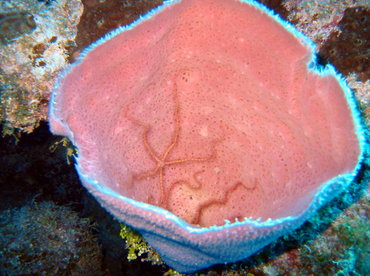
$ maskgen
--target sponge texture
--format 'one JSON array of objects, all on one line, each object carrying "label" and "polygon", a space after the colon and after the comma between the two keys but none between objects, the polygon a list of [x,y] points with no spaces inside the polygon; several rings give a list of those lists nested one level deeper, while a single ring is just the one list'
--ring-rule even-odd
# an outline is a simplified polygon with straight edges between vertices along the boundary
[{"label": "sponge texture", "polygon": [[[225,225],[225,221],[244,221],[247,240],[252,235],[264,240],[247,252],[251,252],[282,232],[271,232],[270,236],[258,237],[258,232],[247,222],[260,218],[265,221],[303,216],[327,182],[339,176],[347,176],[339,183],[348,183],[352,179],[361,155],[354,119],[343,88],[347,89],[330,67],[317,71],[315,67],[311,43],[301,35],[290,32],[292,26],[284,26],[252,3],[245,3],[233,0],[184,0],[176,3],[168,2],[161,8],[162,12],[148,15],[143,21],[116,33],[90,48],[87,53],[60,78],[53,93],[50,117],[51,127],[54,133],[70,136],[79,151],[78,168],[83,182],[103,203],[109,210],[128,223],[137,211],[150,223],[167,225],[166,218],[174,214],[182,227],[205,227]],[[153,237],[158,230],[130,222],[155,244],[160,243],[165,256],[176,256],[165,251],[172,246],[170,242],[166,244]],[[154,222],[159,213],[164,215],[162,222]],[[198,253],[190,253],[190,264]],[[210,241],[219,234],[209,234]],[[134,204],[138,209],[129,213]]]},{"label": "sponge texture", "polygon": [[204,226],[223,225],[225,219],[232,221],[249,217],[266,219],[298,214],[307,206],[316,190],[321,184],[338,175],[353,170],[357,162],[359,147],[349,109],[339,84],[332,75],[323,77],[311,72],[307,67],[311,54],[307,47],[258,10],[236,1],[202,1],[196,4],[192,1],[188,1],[122,34],[93,49],[61,82],[57,99],[59,115],[73,132],[80,150],[80,163],[84,173],[128,197],[165,208],[192,224]]}]

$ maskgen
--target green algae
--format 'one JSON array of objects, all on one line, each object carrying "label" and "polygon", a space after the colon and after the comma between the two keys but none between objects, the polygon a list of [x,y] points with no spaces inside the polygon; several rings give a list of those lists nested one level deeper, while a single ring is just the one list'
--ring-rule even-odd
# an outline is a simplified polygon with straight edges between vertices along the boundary
[{"label": "green algae", "polygon": [[125,245],[128,252],[127,259],[130,261],[135,260],[139,258],[143,261],[148,261],[155,265],[160,265],[164,263],[160,258],[157,252],[155,252],[151,246],[147,244],[147,242],[133,229],[127,225],[121,224],[120,236],[125,240]]}]

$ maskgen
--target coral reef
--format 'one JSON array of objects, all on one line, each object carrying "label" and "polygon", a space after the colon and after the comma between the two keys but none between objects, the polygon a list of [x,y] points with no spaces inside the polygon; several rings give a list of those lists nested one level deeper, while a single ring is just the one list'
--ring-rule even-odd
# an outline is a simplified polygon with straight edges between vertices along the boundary
[{"label": "coral reef", "polygon": [[182,272],[192,272],[217,263],[233,262],[245,258],[280,236],[300,226],[309,215],[348,186],[360,168],[365,146],[362,127],[356,105],[348,88],[331,66],[324,67],[316,64],[311,41],[271,14],[260,12],[257,5],[230,0],[204,1],[189,0],[176,3],[170,1],[131,25],[121,28],[93,44],[83,52],[77,62],[58,78],[50,103],[49,124],[54,134],[67,136],[78,149],[77,168],[82,183],[115,218],[137,229],[168,265]]},{"label": "coral reef", "polygon": [[36,25],[33,15],[26,12],[14,12],[10,13],[0,14],[0,44],[6,45],[13,41],[17,38],[22,35],[31,33],[36,27]]},{"label": "coral reef", "polygon": [[22,275],[27,274],[50,275],[102,275],[101,267],[102,261],[102,254],[98,243],[92,232],[92,225],[88,219],[80,219],[76,213],[66,207],[58,206],[51,202],[43,202],[39,203],[33,202],[32,204],[24,206],[18,209],[12,209],[2,210],[0,214],[1,227],[0,230],[0,274],[5,275]]},{"label": "coral reef", "polygon": [[346,75],[351,72],[355,72],[358,76],[360,80],[365,81],[369,80],[370,76],[370,55],[369,51],[370,47],[370,7],[365,7],[358,6],[356,7],[346,9],[342,18],[339,22],[337,26],[339,30],[334,31],[320,48],[319,54],[337,68],[342,74]]},{"label": "coral reef", "polygon": [[[332,33],[339,30],[338,25],[346,9],[350,7],[368,6],[368,0],[350,0],[346,1],[328,0],[285,0],[283,4],[289,14],[286,18],[294,24],[296,28],[308,36],[320,47],[328,38]],[[355,32],[359,32],[358,28]]]},{"label": "coral reef", "polygon": [[370,95],[369,90],[370,92],[370,79],[365,82],[358,80],[358,77],[356,73],[351,73],[347,75],[346,79],[349,85],[354,92],[356,98],[359,104],[360,110],[362,111],[364,122],[367,126],[368,129],[370,129]]},{"label": "coral reef", "polygon": [[[42,123],[31,135],[23,135],[16,146],[13,137],[19,137],[17,132],[32,132],[41,120],[45,120],[49,93],[58,70],[62,69],[71,59],[68,55],[83,48],[99,37],[89,35],[104,26],[113,28],[118,21],[129,23],[134,18],[145,13],[151,3],[159,4],[163,1],[140,1],[128,0],[121,8],[123,20],[106,14],[116,9],[112,1],[86,0],[83,8],[87,21],[77,28],[82,12],[81,1],[47,0],[8,0],[0,2],[0,119],[3,125],[3,134],[14,134],[0,141],[0,183],[2,190],[0,209],[24,205],[24,200],[39,194],[39,198],[54,200],[59,204],[85,205],[90,212],[103,212],[98,204],[94,209],[86,205],[85,201],[80,199],[84,192],[74,172],[73,166],[66,166],[66,152],[59,146],[52,155],[48,148],[60,139],[51,137]],[[341,275],[356,274],[369,275],[368,263],[362,262],[368,251],[369,205],[369,197],[365,194],[360,200],[354,195],[355,203],[343,203],[354,190],[366,189],[369,178],[368,174],[363,181],[364,185],[355,184],[351,190],[330,205],[322,209],[320,213],[292,235],[284,237],[249,260],[226,266],[218,266],[202,272],[197,275],[268,275],[337,274]],[[329,37],[334,33],[340,36],[343,32],[338,26],[345,13],[346,9],[358,7],[369,7],[368,0],[348,0],[344,1],[330,0],[264,0],[261,1],[295,24],[297,28],[309,36],[321,47],[325,47]],[[152,266],[138,260],[149,260],[144,252],[137,260],[125,261],[125,253],[116,248],[119,236],[118,223],[105,213],[106,225],[99,221],[100,242],[105,239],[104,258],[103,262],[108,275],[163,275],[181,275],[163,266]],[[357,73],[346,74],[346,78],[354,92],[364,113],[364,118],[370,128],[370,82],[358,77]],[[130,237],[135,242],[133,246],[140,252],[136,245],[142,245],[137,238]],[[334,56],[338,53],[329,48],[337,46],[333,44],[326,50]],[[7,226],[6,220],[1,219],[0,231]],[[357,27],[351,30],[353,36],[362,31]],[[75,42],[77,30],[79,42]],[[356,51],[357,47],[353,47],[350,51]],[[357,246],[363,250],[356,250]],[[135,256],[130,254],[131,260]]]},{"label": "coral reef", "polygon": [[56,1],[51,4],[32,1],[14,0],[14,1],[0,1],[0,28],[1,32],[0,55],[0,120],[3,126],[3,135],[22,132],[32,132],[41,120],[46,120],[49,95],[56,75],[67,63],[66,59],[67,55],[66,46],[73,44],[77,29],[77,24],[82,11],[82,6],[79,0],[67,1]]}]

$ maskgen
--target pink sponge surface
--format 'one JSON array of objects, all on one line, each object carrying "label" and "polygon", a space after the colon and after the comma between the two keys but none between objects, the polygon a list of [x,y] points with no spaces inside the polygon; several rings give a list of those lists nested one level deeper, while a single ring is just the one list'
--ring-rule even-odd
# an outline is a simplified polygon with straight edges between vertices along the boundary
[{"label": "pink sponge surface", "polygon": [[191,224],[203,226],[223,225],[225,220],[240,221],[247,217],[267,219],[298,215],[307,208],[321,184],[337,176],[354,170],[358,161],[360,150],[351,113],[340,84],[331,74],[320,75],[307,68],[312,54],[309,47],[255,7],[236,1],[187,0],[169,7],[164,11],[138,25],[133,29],[127,30],[96,46],[61,78],[55,90],[50,122],[53,132],[71,137],[79,151],[78,162],[82,173],[126,197],[164,208]]}]

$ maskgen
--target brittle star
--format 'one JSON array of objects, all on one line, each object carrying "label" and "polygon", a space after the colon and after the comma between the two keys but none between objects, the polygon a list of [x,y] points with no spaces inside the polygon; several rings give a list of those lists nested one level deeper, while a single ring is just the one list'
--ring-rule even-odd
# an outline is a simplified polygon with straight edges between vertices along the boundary
[{"label": "brittle star", "polygon": [[126,112],[126,116],[135,124],[140,126],[140,127],[144,128],[142,139],[144,146],[149,156],[156,162],[156,166],[153,170],[133,176],[133,180],[139,180],[149,178],[159,174],[159,179],[160,197],[158,205],[163,205],[164,195],[164,185],[163,181],[164,175],[164,170],[166,166],[182,163],[189,162],[201,162],[210,160],[213,156],[213,152],[211,156],[203,158],[187,158],[172,160],[167,160],[168,156],[178,142],[179,136],[181,131],[180,116],[180,105],[178,97],[177,85],[174,83],[173,99],[175,104],[174,113],[175,127],[170,144],[162,155],[158,157],[153,149],[148,140],[148,135],[152,127],[136,119],[131,116]]}]

